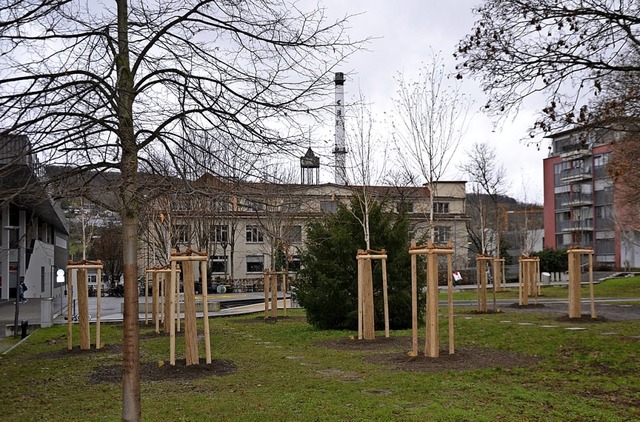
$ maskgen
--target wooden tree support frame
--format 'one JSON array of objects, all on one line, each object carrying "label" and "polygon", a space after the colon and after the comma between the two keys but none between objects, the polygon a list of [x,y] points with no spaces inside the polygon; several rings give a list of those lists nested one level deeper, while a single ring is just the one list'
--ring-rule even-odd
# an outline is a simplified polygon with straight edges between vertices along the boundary
[{"label": "wooden tree support frame", "polygon": [[148,324],[148,282],[150,275],[152,278],[152,300],[151,319],[155,327],[155,332],[160,333],[160,322],[163,322],[163,331],[168,334],[169,332],[169,324],[167,319],[169,303],[170,301],[169,297],[170,291],[168,293],[166,279],[171,275],[171,269],[170,265],[158,267],[152,268],[146,270],[145,290],[145,324]]},{"label": "wooden tree support frame", "polygon": [[591,318],[597,318],[595,307],[595,299],[593,279],[593,257],[594,251],[590,248],[583,248],[575,247],[568,250],[569,283],[568,287],[569,299],[569,318],[581,318],[581,261],[582,255],[588,255],[590,302]]},{"label": "wooden tree support frame", "polygon": [[389,322],[388,299],[387,273],[386,264],[387,255],[386,250],[363,250],[359,249],[356,257],[358,265],[358,340],[375,340],[375,325],[374,310],[373,287],[372,260],[380,260],[382,265],[383,297],[385,332],[385,338],[389,338]]},{"label": "wooden tree support frame", "polygon": [[527,306],[529,296],[533,296],[535,305],[538,303],[538,297],[540,293],[540,257],[535,257],[522,256],[518,258],[519,266],[519,306]]},{"label": "wooden tree support frame", "polygon": [[[493,265],[495,257],[484,255],[477,255],[476,260],[476,271],[477,293],[477,311],[485,313],[488,312],[487,301],[487,270],[489,264]],[[494,312],[496,307],[495,300],[495,279],[494,281],[493,286],[494,308]]]},{"label": "wooden tree support frame", "polygon": [[68,300],[67,317],[68,339],[68,350],[72,350],[73,342],[73,332],[72,327],[74,314],[72,314],[73,304],[73,280],[75,275],[76,280],[78,303],[78,318],[80,333],[80,349],[85,350],[90,350],[90,325],[88,307],[88,269],[97,269],[97,311],[96,315],[95,344],[96,350],[101,348],[100,328],[101,312],[101,298],[102,270],[103,266],[101,261],[84,261],[69,261],[67,267],[68,274],[67,283],[67,293]]},{"label": "wooden tree support frame", "polygon": [[418,304],[417,277],[417,255],[426,255],[427,259],[426,278],[427,287],[426,292],[426,303],[427,318],[425,342],[425,357],[439,357],[438,325],[438,256],[447,256],[448,311],[449,341],[449,354],[455,354],[454,346],[453,295],[452,265],[453,249],[451,242],[445,246],[437,246],[430,242],[427,246],[417,246],[413,240],[409,251],[411,258],[412,306],[412,356],[418,356]]},{"label": "wooden tree support frame", "polygon": [[493,272],[494,278],[493,282],[494,288],[494,292],[498,292],[502,289],[506,288],[506,266],[504,258],[494,258],[493,263]]},{"label": "wooden tree support frame", "polygon": [[[199,263],[203,286],[207,287],[207,263],[208,257],[206,252],[197,252],[187,248],[187,251],[179,253],[173,250],[170,257],[171,274],[169,292],[174,292],[178,290],[177,276],[178,272],[177,266],[179,262],[182,268],[185,310],[184,308],[185,322],[185,353],[187,366],[199,364],[199,358],[197,338],[197,319],[196,310],[194,270],[193,263]],[[171,317],[170,330],[170,365],[175,366],[175,354],[176,326],[180,326],[179,316],[176,312],[176,299],[180,297],[170,293],[169,319]],[[204,287],[202,296],[204,325],[204,335],[207,365],[211,363],[211,351],[207,291]]]},{"label": "wooden tree support frame", "polygon": [[278,308],[277,303],[278,299],[277,295],[278,287],[278,278],[281,278],[281,289],[283,293],[283,316],[287,317],[287,291],[288,271],[280,271],[266,270],[263,277],[264,293],[264,313],[265,311],[264,318],[265,320],[269,318],[269,310],[271,313],[271,318],[277,319],[277,310]]}]

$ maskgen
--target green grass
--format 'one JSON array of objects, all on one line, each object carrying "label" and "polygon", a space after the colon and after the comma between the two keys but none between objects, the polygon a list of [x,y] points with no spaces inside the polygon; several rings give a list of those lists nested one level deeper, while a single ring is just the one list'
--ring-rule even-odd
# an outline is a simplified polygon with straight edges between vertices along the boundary
[{"label": "green grass", "polygon": [[[455,421],[623,421],[640,420],[640,342],[640,321],[582,324],[583,332],[564,329],[577,324],[558,323],[550,314],[536,313],[471,314],[471,309],[455,309],[456,350],[477,349],[502,350],[538,357],[534,366],[509,368],[499,366],[461,371],[403,372],[365,359],[376,353],[407,353],[400,347],[378,351],[329,349],[318,344],[323,340],[349,338],[354,332],[316,330],[305,322],[303,310],[289,311],[293,318],[281,319],[275,324],[256,323],[256,315],[211,319],[212,358],[230,360],[237,366],[236,372],[226,376],[208,376],[193,380],[167,381],[142,381],[141,392],[143,421]],[[66,351],[66,325],[38,330],[12,351],[0,357],[0,395],[5,398],[1,419],[8,421],[119,421],[121,416],[121,388],[119,383],[92,383],[92,372],[104,366],[120,364],[121,325],[102,324],[102,339],[108,347],[100,353],[70,353]],[[141,328],[141,362],[165,361],[168,368],[169,340],[167,336],[146,336],[153,328]],[[610,284],[611,294],[621,295],[620,289],[637,289],[638,280],[624,279]],[[447,346],[447,317],[440,318],[440,348]],[[392,331],[393,336],[411,336],[411,330]],[[182,341],[178,338],[178,358],[182,357]],[[74,338],[77,347],[79,336],[75,331]],[[200,357],[205,356],[202,340]]]},{"label": "green grass", "polygon": [[[608,279],[598,283],[594,283],[594,293],[596,298],[609,298],[613,297],[622,298],[640,298],[640,276],[614,279]],[[551,299],[568,299],[568,291],[566,286],[549,286],[543,285],[541,288],[541,297]],[[496,299],[518,299],[518,288],[508,288],[497,292]],[[454,292],[453,300],[477,300],[477,294],[475,290]],[[582,297],[588,298],[590,293],[588,284],[581,286],[581,293]],[[446,300],[448,296],[446,292],[439,294],[439,300]],[[488,296],[492,295],[491,287],[488,290]]]}]

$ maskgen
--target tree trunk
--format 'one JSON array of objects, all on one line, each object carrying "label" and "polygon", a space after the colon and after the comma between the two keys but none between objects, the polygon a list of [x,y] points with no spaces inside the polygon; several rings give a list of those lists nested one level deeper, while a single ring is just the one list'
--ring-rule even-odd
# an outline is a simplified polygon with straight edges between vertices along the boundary
[{"label": "tree trunk", "polygon": [[137,229],[138,219],[137,182],[138,161],[133,122],[133,75],[130,67],[128,33],[128,0],[117,0],[118,26],[118,53],[116,57],[117,78],[117,103],[118,131],[122,154],[121,165],[122,184],[120,190],[122,206],[124,281],[123,352],[123,385],[122,420],[126,422],[137,422],[141,420],[138,315],[137,256]]}]

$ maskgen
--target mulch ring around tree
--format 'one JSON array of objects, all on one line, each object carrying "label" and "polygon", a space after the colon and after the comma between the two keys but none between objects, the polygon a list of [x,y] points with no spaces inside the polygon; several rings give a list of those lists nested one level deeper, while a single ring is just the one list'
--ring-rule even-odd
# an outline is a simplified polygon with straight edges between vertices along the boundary
[{"label": "mulch ring around tree", "polygon": [[[220,359],[212,359],[212,364],[206,364],[203,358],[200,364],[187,366],[184,359],[176,360],[174,367],[165,361],[153,362],[143,362],[140,366],[140,377],[141,381],[188,381],[213,376],[224,376],[236,372],[237,368],[232,361]],[[95,368],[90,375],[90,382],[94,384],[105,383],[118,383],[122,381],[122,364],[117,365],[99,366]]]},{"label": "mulch ring around tree", "polygon": [[306,316],[279,316],[275,319],[270,316],[266,318],[263,316],[259,316],[249,319],[239,319],[231,320],[231,322],[238,324],[266,323],[272,323],[283,322],[292,321],[290,322],[297,321],[306,321]]},{"label": "mulch ring around tree", "polygon": [[[348,338],[343,338],[318,342],[318,346],[341,350],[380,351],[384,353],[375,353],[365,356],[364,360],[371,363],[389,366],[396,370],[415,372],[430,372],[459,371],[498,367],[503,368],[524,367],[535,364],[539,359],[535,357],[503,350],[475,348],[468,347],[455,349],[455,353],[450,355],[447,349],[440,350],[438,358],[427,357],[423,356],[424,340],[419,340],[419,356],[413,357],[408,354],[411,349],[411,338],[405,337],[390,337],[388,338],[377,338],[373,340],[360,340]],[[395,351],[400,347],[403,351]]]}]

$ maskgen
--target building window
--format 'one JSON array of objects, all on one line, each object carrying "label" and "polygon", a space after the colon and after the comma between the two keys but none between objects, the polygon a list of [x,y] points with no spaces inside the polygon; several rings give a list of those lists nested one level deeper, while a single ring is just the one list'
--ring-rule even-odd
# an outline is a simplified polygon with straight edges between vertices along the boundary
[{"label": "building window", "polygon": [[443,202],[438,202],[434,203],[434,213],[439,214],[448,214],[449,212],[449,203]]},{"label": "building window", "polygon": [[248,255],[246,258],[246,273],[254,273],[258,272],[260,273],[264,271],[264,255]]},{"label": "building window", "polygon": [[320,205],[322,213],[336,213],[337,211],[337,202],[335,201],[320,201]]},{"label": "building window", "polygon": [[451,227],[447,226],[435,226],[434,229],[434,241],[437,243],[444,243],[448,242],[451,238]]},{"label": "building window", "polygon": [[593,159],[594,167],[603,167],[608,164],[608,163],[610,159],[610,153],[606,153],[606,154],[599,155],[595,155]]},{"label": "building window", "polygon": [[41,292],[42,294],[45,290],[45,267],[41,267]]},{"label": "building window", "polygon": [[299,271],[301,267],[301,263],[300,258],[298,255],[293,255],[288,263],[288,270],[294,272],[295,272]]},{"label": "building window", "polygon": [[413,208],[414,210],[413,204],[414,203],[410,202],[401,201],[396,204],[396,209],[398,213],[404,212],[407,213],[413,213]]},{"label": "building window", "polygon": [[177,243],[185,244],[189,244],[190,242],[189,232],[188,227],[187,225],[176,225],[176,235]]},{"label": "building window", "polygon": [[227,257],[223,256],[212,256],[211,259],[211,271],[214,273],[225,273],[227,261]]},{"label": "building window", "polygon": [[228,234],[229,230],[227,225],[215,225],[214,228],[213,238],[214,242],[219,243],[225,242],[228,243],[229,239]]},{"label": "building window", "polygon": [[262,231],[256,226],[246,226],[246,242],[249,243],[260,243],[264,241],[264,239]]},{"label": "building window", "polygon": [[297,243],[302,242],[302,226],[298,225],[292,226],[283,226],[283,241],[291,243]]}]

